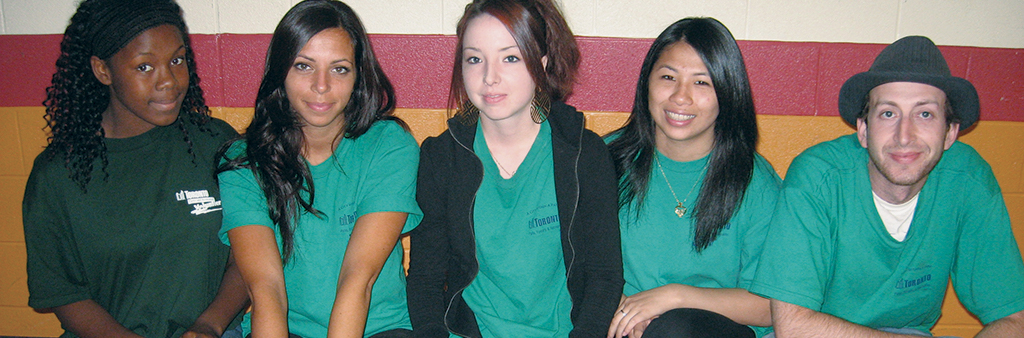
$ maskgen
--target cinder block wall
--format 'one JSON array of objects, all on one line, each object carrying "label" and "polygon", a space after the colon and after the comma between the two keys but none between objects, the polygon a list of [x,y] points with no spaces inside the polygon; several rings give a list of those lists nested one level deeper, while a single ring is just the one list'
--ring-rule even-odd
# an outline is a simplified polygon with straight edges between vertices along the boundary
[{"label": "cinder block wall", "polygon": [[[836,102],[840,85],[847,77],[867,69],[875,55],[888,43],[904,35],[920,34],[932,37],[941,47],[955,75],[970,79],[978,88],[982,101],[982,121],[960,139],[976,148],[992,166],[1001,185],[1019,243],[1024,242],[1024,88],[1024,23],[1016,13],[1024,12],[1024,2],[991,0],[940,3],[924,0],[877,0],[851,3],[747,0],[719,2],[651,0],[631,1],[561,0],[567,18],[578,37],[584,55],[580,81],[569,102],[588,114],[588,127],[600,133],[615,129],[626,119],[640,63],[652,38],[670,23],[685,16],[702,15],[720,18],[740,41],[753,85],[762,137],[759,150],[783,176],[792,158],[809,146],[854,131],[837,117]],[[25,182],[33,160],[45,144],[42,101],[54,67],[60,37],[78,0],[0,0],[0,277],[0,336],[58,336],[62,331],[53,314],[39,314],[26,306],[25,259],[20,207]],[[450,35],[467,0],[349,0],[372,34],[374,46],[398,93],[398,114],[410,124],[417,141],[444,131],[445,104],[454,40]],[[284,12],[298,0],[180,0],[190,26],[207,101],[216,115],[242,130],[250,118],[269,33]],[[938,335],[974,336],[981,325],[962,308],[951,290],[944,305],[944,315],[933,331]]]}]

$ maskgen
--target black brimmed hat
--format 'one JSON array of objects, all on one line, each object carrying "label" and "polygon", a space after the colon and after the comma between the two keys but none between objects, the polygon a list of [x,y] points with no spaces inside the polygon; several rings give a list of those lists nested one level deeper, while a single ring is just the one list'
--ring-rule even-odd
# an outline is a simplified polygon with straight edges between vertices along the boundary
[{"label": "black brimmed hat", "polygon": [[867,72],[856,74],[845,82],[840,91],[839,98],[839,112],[845,121],[855,126],[857,118],[864,106],[867,95],[873,88],[886,83],[895,82],[914,82],[934,86],[944,91],[953,111],[960,120],[960,130],[968,128],[979,119],[979,99],[975,87],[965,79],[952,76],[944,57],[932,41],[924,36],[909,36],[900,39],[888,46],[881,52]]}]

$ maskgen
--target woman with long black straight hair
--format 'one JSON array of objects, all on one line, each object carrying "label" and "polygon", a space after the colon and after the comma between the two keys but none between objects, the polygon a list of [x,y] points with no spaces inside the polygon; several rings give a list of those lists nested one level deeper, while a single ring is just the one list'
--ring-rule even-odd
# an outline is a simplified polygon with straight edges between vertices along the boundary
[{"label": "woman with long black straight hair", "polygon": [[768,300],[745,291],[753,276],[781,181],[771,165],[755,151],[758,136],[753,99],[741,52],[725,25],[712,18],[686,18],[671,25],[654,41],[642,65],[632,112],[626,125],[607,136],[619,176],[620,218],[625,284],[623,297],[607,337],[753,337],[765,334],[771,324]]}]

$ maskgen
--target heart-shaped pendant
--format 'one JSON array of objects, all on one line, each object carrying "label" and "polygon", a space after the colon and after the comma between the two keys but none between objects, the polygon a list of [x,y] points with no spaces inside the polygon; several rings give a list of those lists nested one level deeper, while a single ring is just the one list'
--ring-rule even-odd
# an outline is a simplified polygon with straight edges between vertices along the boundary
[{"label": "heart-shaped pendant", "polygon": [[682,203],[678,203],[678,204],[675,208],[675,213],[676,213],[678,217],[682,218],[685,214],[687,212],[687,208],[682,205]]}]

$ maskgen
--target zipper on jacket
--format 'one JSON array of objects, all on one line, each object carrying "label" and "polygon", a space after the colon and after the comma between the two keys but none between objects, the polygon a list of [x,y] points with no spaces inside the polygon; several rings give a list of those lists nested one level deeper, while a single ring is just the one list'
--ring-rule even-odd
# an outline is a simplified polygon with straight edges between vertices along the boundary
[{"label": "zipper on jacket", "polygon": [[[575,224],[575,219],[578,209],[580,194],[579,169],[579,161],[582,151],[582,138],[586,127],[581,123],[577,145],[577,152],[573,164],[573,174],[575,182],[574,186],[576,190],[572,216],[567,232],[567,241],[569,245],[571,254],[571,259],[568,265],[566,276],[567,288],[575,260],[576,252],[572,240],[573,227]],[[574,307],[574,302],[570,301],[570,314]]]},{"label": "zipper on jacket", "polygon": [[[570,277],[574,266],[576,253],[572,240],[572,232],[578,208],[580,196],[579,167],[579,161],[582,151],[582,138],[586,127],[581,123],[577,144],[577,152],[573,162],[573,174],[575,193],[574,205],[570,221],[567,232],[567,242],[569,245],[571,255],[566,274],[568,288],[568,280]],[[456,332],[452,330],[448,323],[448,317],[455,298],[465,290],[470,285],[468,284],[455,292],[449,302],[444,315],[443,321],[446,328],[449,332],[460,337],[471,338],[471,337]],[[482,160],[469,148],[457,138],[449,125],[449,132],[451,133],[453,140],[476,157],[481,169],[481,181],[483,174],[483,167]],[[474,238],[474,244],[472,248],[473,257],[475,258],[475,226],[473,220],[473,206],[468,216],[472,238]],[[470,284],[479,272],[479,261],[474,271],[472,273],[473,277],[470,281]],[[570,300],[570,313],[574,308],[575,304]],[[475,207],[476,196],[475,193],[472,202]]]},{"label": "zipper on jacket", "polygon": [[[446,329],[451,333],[460,337],[471,338],[467,335],[461,334],[452,330],[448,322],[448,314],[449,314],[455,298],[459,297],[469,285],[468,283],[467,285],[454,292],[452,298],[450,299],[445,311],[443,321]],[[471,235],[473,239],[472,254],[475,260],[475,226],[473,217],[475,206],[476,194],[472,197],[470,211],[468,215]],[[478,190],[481,183],[482,185],[483,173],[483,166],[482,162],[476,154],[456,137],[455,133],[451,131],[451,127],[449,124],[449,132],[452,136],[453,140],[469,152],[477,159],[481,169],[481,174],[480,181],[477,185]],[[475,269],[471,274],[473,277],[470,281],[470,285],[479,272],[479,261]]]}]

